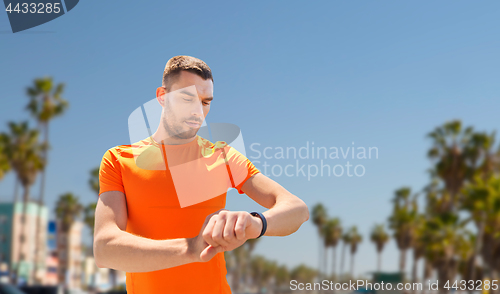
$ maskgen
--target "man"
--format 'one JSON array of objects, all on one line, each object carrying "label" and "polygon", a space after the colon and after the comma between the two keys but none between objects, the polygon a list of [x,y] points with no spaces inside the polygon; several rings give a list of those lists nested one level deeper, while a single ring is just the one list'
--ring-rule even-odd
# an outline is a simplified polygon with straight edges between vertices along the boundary
[{"label": "man", "polygon": [[[224,142],[211,143],[197,134],[210,108],[213,98],[213,78],[210,68],[201,60],[188,56],[175,56],[168,61],[163,76],[162,87],[157,88],[156,97],[163,109],[157,131],[150,137],[130,145],[121,145],[107,150],[102,159],[100,169],[100,191],[95,216],[94,257],[98,267],[126,271],[127,294],[186,293],[232,293],[225,277],[227,273],[223,252],[235,249],[250,239],[264,236],[284,236],[294,233],[309,217],[308,209],[304,202],[258,171],[246,157]],[[268,210],[261,214],[242,211],[228,211],[224,209],[227,189],[236,188],[240,195],[244,193]]]}]

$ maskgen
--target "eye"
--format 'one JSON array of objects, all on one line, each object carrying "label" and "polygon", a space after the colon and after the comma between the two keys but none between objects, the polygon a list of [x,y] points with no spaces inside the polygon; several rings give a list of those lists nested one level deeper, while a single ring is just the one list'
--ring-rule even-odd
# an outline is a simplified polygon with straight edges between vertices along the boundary
[{"label": "eye", "polygon": [[207,106],[211,104],[208,102],[202,102],[204,103],[202,104]]}]

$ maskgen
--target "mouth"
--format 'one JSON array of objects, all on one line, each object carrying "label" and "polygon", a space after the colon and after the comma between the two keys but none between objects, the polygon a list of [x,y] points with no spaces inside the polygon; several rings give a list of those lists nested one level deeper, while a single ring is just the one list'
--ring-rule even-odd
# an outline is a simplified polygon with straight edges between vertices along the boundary
[{"label": "mouth", "polygon": [[201,123],[192,121],[185,121],[185,122],[189,127],[194,128],[199,128],[201,125]]}]

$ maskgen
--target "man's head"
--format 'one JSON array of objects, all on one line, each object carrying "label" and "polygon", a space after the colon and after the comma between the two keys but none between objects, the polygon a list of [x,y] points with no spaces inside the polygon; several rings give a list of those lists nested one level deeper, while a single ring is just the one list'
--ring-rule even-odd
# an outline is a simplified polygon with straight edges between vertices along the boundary
[{"label": "man's head", "polygon": [[189,139],[195,136],[202,123],[210,109],[210,104],[213,97],[213,79],[211,71],[207,64],[201,60],[190,56],[175,56],[168,61],[165,68],[162,81],[162,86],[157,89],[156,95],[159,102],[163,108],[161,123],[168,137],[179,139]]}]

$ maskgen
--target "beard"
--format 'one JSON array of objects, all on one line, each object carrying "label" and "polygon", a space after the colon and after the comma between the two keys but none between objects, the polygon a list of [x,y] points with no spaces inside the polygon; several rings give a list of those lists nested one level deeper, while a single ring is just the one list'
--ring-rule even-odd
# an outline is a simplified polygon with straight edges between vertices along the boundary
[{"label": "beard", "polygon": [[182,125],[182,123],[178,124],[172,124],[168,122],[166,118],[164,118],[163,121],[163,126],[169,137],[174,137],[180,139],[188,139],[194,137],[197,133],[198,129],[185,129]]},{"label": "beard", "polygon": [[198,129],[193,129],[186,125],[183,120],[179,120],[175,115],[170,109],[167,102],[164,113],[162,123],[165,130],[169,137],[174,137],[180,139],[189,139],[194,137],[197,133]]}]

